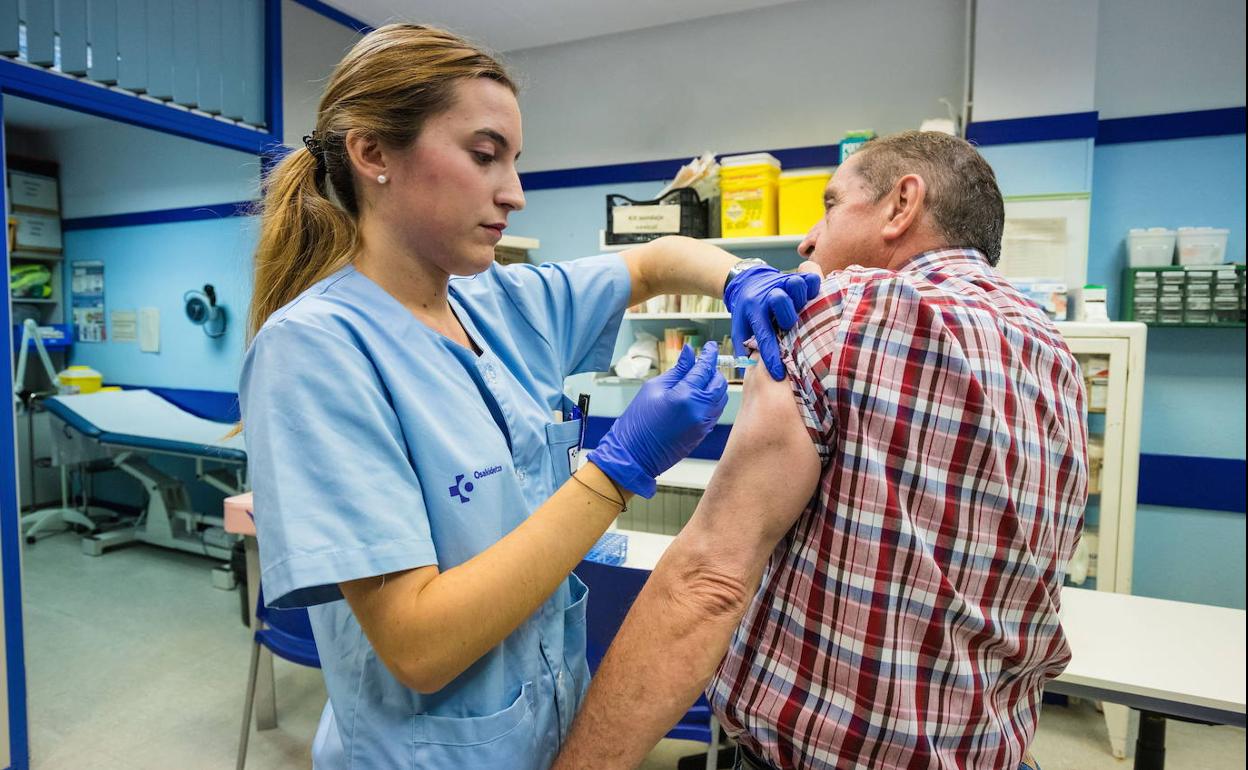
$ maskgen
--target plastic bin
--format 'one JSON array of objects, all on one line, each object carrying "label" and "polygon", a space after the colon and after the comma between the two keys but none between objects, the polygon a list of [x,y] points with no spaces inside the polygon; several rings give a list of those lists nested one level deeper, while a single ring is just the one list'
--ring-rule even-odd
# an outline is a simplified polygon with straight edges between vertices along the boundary
[{"label": "plastic bin", "polygon": [[1182,265],[1217,265],[1224,262],[1229,230],[1224,228],[1212,228],[1206,227],[1186,228],[1180,227],[1177,233],[1178,263]]},{"label": "plastic bin", "polygon": [[1130,267],[1161,267],[1173,264],[1177,234],[1176,231],[1163,228],[1142,229],[1134,228],[1128,232],[1128,261]]},{"label": "plastic bin", "polygon": [[767,152],[746,155],[725,157],[720,160],[721,214],[721,233],[723,238],[773,236],[778,234],[778,181],[780,173],[780,162]]},{"label": "plastic bin", "polygon": [[830,168],[812,168],[782,172],[779,177],[779,235],[804,235],[824,214],[824,193],[834,170]]},{"label": "plastic bin", "polygon": [[643,243],[665,235],[676,234],[699,238],[708,237],[707,202],[699,198],[697,192],[690,188],[677,188],[654,200],[638,201],[619,194],[607,194],[606,199],[606,223],[605,241],[609,244]]},{"label": "plastic bin", "polygon": [[58,378],[63,386],[78,388],[76,392],[84,394],[100,391],[102,384],[102,375],[88,366],[77,365],[69,367],[58,374]]}]

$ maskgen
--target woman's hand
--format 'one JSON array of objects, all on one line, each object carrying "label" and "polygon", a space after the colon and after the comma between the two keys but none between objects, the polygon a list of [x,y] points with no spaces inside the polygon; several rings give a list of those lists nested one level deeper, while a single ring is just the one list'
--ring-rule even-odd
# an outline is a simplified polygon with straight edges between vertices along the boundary
[{"label": "woman's hand", "polygon": [[749,269],[734,278],[725,288],[724,301],[731,314],[732,338],[736,356],[749,355],[744,344],[752,336],[755,340],[764,365],[773,379],[780,380],[784,377],[784,369],[773,323],[782,331],[790,330],[797,322],[799,311],[818,294],[821,280],[816,267],[811,272],[806,264],[799,273],[784,274],[773,267],[760,265]]},{"label": "woman's hand", "polygon": [[587,458],[620,486],[648,498],[655,493],[657,477],[695,449],[715,425],[727,402],[727,382],[717,367],[718,345],[708,341],[696,361],[692,349],[686,344],[677,362],[670,370],[647,382]]}]

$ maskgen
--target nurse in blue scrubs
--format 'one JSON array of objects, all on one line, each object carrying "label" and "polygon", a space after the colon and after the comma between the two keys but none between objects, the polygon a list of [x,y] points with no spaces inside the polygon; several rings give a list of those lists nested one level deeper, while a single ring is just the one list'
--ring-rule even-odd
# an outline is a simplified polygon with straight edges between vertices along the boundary
[{"label": "nurse in blue scrubs", "polygon": [[620,253],[548,265],[497,266],[493,251],[511,214],[525,205],[515,163],[523,142],[514,82],[489,55],[445,31],[411,25],[390,25],[366,35],[335,69],[320,103],[315,133],[268,174],[255,270],[251,334],[240,387],[266,600],[275,607],[308,606],[330,699],[313,762],[322,768],[547,768],[555,758],[586,688],[584,587],[570,572],[634,494],[653,495],[656,477],[690,452],[714,425],[726,402],[726,385],[715,364],[716,346],[684,351],[676,367],[646,384],[577,471],[580,420],[553,418],[571,409],[562,389],[566,375],[607,369],[624,308],[651,296],[669,293],[727,294],[736,333],[755,336],[767,367],[781,376],[772,323],[788,328],[817,288],[817,277],[780,274],[689,239],[667,238]]}]

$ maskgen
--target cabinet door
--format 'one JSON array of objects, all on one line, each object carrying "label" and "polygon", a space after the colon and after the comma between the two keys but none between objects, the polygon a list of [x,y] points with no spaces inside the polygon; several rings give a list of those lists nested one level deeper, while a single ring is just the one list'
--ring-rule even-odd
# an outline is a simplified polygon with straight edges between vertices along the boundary
[{"label": "cabinet door", "polygon": [[[1094,367],[1105,372],[1104,382],[1091,382],[1088,394],[1089,444],[1098,439],[1104,447],[1100,470],[1099,494],[1089,494],[1087,522],[1095,516],[1095,526],[1085,525],[1085,533],[1095,534],[1097,538],[1095,585],[1096,589],[1130,593],[1134,527],[1134,491],[1124,500],[1124,484],[1136,482],[1135,474],[1124,473],[1128,461],[1135,468],[1139,457],[1127,458],[1128,446],[1126,439],[1128,420],[1128,368],[1129,340],[1120,338],[1067,338],[1070,349],[1080,360],[1087,380],[1091,374],[1088,364],[1099,359],[1104,362]],[[1094,397],[1093,388],[1104,391]],[[1090,467],[1090,475],[1095,476],[1097,469]]]}]

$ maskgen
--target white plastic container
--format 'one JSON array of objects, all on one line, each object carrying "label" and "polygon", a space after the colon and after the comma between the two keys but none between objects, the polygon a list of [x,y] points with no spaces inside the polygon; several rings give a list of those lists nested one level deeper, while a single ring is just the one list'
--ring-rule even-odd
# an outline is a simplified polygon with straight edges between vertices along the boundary
[{"label": "white plastic container", "polygon": [[1178,230],[1177,241],[1179,265],[1216,265],[1224,262],[1229,230],[1224,228],[1196,227],[1189,228],[1182,227]]},{"label": "white plastic container", "polygon": [[1172,265],[1174,260],[1175,247],[1177,235],[1176,231],[1164,228],[1151,228],[1147,229],[1131,228],[1128,234],[1128,254],[1130,267],[1162,267]]}]

